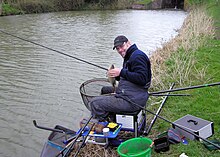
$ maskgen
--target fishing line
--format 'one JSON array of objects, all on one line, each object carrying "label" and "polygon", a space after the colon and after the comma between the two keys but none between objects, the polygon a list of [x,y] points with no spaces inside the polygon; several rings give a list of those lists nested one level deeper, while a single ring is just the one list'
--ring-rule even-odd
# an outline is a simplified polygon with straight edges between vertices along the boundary
[{"label": "fishing line", "polygon": [[54,49],[43,45],[32,41],[28,40],[12,34],[4,31],[2,30],[0,30],[1,33],[8,35],[21,40],[28,42],[33,44],[44,48],[58,53],[69,57],[77,60],[91,65],[107,71],[108,71],[108,69],[98,65],[82,59],[78,58],[68,54]]}]

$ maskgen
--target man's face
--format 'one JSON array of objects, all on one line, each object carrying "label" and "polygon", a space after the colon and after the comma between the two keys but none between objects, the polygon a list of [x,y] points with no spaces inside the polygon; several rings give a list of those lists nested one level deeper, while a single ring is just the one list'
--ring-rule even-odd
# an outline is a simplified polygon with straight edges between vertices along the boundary
[{"label": "man's face", "polygon": [[116,47],[117,52],[124,58],[126,54],[127,49],[130,47],[129,43],[128,42],[124,42],[123,44]]}]

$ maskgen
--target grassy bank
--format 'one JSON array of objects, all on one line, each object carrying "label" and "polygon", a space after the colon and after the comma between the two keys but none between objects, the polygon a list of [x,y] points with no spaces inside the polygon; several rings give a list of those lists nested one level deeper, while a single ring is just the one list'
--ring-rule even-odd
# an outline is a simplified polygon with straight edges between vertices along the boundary
[{"label": "grassy bank", "polygon": [[[220,67],[220,51],[219,28],[220,17],[218,15],[220,14],[219,7],[219,1],[213,0],[208,0],[200,6],[198,5],[191,10],[180,31],[178,36],[173,40],[165,44],[162,49],[157,50],[152,59],[154,79],[153,82],[153,90],[168,89],[171,82],[176,82],[176,87],[186,87],[192,85],[197,85],[218,82],[220,81],[220,75],[219,71]],[[208,139],[216,139],[220,140],[220,121],[219,117],[220,113],[220,89],[219,85],[214,87],[209,87],[179,92],[177,93],[187,93],[193,95],[189,97],[169,97],[169,98],[160,115],[173,122],[174,121],[188,114],[189,114],[214,122],[214,135]],[[199,141],[189,141],[188,145],[179,144],[177,145],[171,145],[170,151],[160,154],[156,153],[152,156],[179,156],[183,151],[189,156],[197,157],[204,156],[220,156],[220,151],[210,151],[203,146]],[[151,135],[152,139],[156,135],[164,131],[165,131],[172,126],[170,124],[158,119],[153,128]],[[152,111],[157,109],[159,105],[153,105],[148,104]],[[154,98],[151,102],[160,101]]]},{"label": "grassy bank", "polygon": [[2,15],[11,15],[22,14],[37,13],[52,12],[61,11],[65,11],[77,9],[81,7],[85,4],[84,0],[73,1],[69,0],[28,0],[22,1],[24,0],[4,0],[2,4]]},{"label": "grassy bank", "polygon": [[132,0],[98,0],[100,1],[94,0],[74,0],[76,1],[70,0],[24,0],[4,0],[1,4],[1,0],[0,2],[0,15],[15,15],[19,14],[40,13],[50,12],[63,11],[84,10],[91,10],[110,9],[124,9],[130,7]]}]

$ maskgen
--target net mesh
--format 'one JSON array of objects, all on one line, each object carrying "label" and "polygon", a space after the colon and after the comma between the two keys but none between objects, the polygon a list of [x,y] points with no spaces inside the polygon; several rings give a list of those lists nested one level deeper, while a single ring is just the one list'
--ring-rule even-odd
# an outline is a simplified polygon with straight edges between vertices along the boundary
[{"label": "net mesh", "polygon": [[108,80],[107,78],[94,78],[96,79],[92,79],[85,82],[81,84],[80,88],[80,92],[83,102],[87,108],[87,109],[91,111],[89,104],[89,103],[91,100],[93,98],[101,95],[101,91],[102,87],[107,86],[111,86],[111,84]]}]

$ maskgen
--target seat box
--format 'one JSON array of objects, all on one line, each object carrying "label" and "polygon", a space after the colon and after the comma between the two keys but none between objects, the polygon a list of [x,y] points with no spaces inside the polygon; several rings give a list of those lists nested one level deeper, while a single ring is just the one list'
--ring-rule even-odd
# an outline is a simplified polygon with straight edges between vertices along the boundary
[{"label": "seat box", "polygon": [[[194,133],[203,138],[207,138],[213,135],[214,133],[214,126],[213,122],[208,121],[194,116],[188,114],[188,115],[185,116],[179,119],[174,122],[173,123],[185,129]],[[178,127],[174,125],[173,124],[173,128],[174,128],[179,131],[182,135],[189,139],[193,140],[195,139],[199,139],[199,138],[189,133]]]},{"label": "seat box", "polygon": [[132,129],[130,130],[134,129],[134,127],[135,123],[133,122],[137,121],[138,123],[140,122],[143,115],[142,111],[143,113],[142,109],[138,114],[138,115],[121,114],[116,114],[116,121],[117,123],[121,123],[122,124],[122,128],[127,129]]}]

